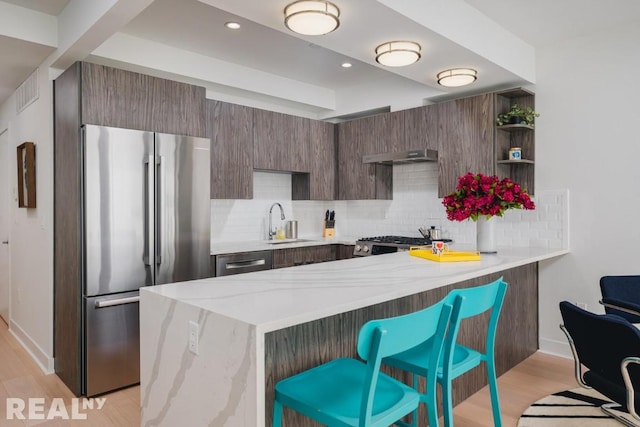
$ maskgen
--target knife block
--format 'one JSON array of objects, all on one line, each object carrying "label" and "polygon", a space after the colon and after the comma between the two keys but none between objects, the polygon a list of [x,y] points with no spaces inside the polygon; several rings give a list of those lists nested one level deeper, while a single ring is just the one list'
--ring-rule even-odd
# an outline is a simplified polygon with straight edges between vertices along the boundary
[{"label": "knife block", "polygon": [[325,220],[324,222],[323,220],[323,237],[328,238],[326,237],[331,237],[331,238],[335,236],[335,220],[333,221],[329,220]]}]

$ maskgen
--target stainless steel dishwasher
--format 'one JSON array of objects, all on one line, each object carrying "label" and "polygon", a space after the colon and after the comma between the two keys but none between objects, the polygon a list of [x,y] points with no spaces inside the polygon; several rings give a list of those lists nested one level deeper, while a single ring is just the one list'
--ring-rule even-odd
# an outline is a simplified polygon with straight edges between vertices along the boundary
[{"label": "stainless steel dishwasher", "polygon": [[257,271],[268,270],[272,268],[272,250],[258,251],[238,253],[215,255],[215,277],[246,273]]}]

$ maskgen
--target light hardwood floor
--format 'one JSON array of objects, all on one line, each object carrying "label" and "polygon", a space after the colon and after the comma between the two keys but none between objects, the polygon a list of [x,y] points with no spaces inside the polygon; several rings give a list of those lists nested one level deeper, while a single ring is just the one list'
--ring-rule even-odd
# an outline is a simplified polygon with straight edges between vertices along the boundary
[{"label": "light hardwood floor", "polygon": [[[34,421],[6,420],[6,397],[28,398],[33,397],[45,398],[45,408],[49,408],[53,398],[63,398],[70,414],[73,395],[55,375],[43,375],[40,369],[9,332],[5,323],[0,319],[0,427],[11,426],[30,426],[35,425],[45,427],[58,426],[126,427],[139,425],[139,387],[132,387],[102,396],[106,398],[105,406],[100,410],[87,410],[87,419],[83,421],[64,421],[59,419],[44,421]],[[540,353],[532,356],[499,378],[499,386],[504,427],[515,427],[520,414],[533,402],[548,394],[577,386],[573,377],[573,361]],[[488,427],[493,426],[488,389],[486,387],[455,408],[454,415],[456,427]]]}]

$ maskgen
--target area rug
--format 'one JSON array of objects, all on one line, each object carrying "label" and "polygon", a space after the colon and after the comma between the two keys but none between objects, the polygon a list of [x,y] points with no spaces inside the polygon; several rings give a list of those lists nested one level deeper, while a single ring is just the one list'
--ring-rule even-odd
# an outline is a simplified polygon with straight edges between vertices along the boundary
[{"label": "area rug", "polygon": [[[603,404],[612,402],[594,390],[579,388],[563,391],[545,397],[532,404],[521,416],[516,427],[622,427],[621,423],[603,412],[599,407]],[[630,417],[626,412],[619,412],[623,416]]]}]

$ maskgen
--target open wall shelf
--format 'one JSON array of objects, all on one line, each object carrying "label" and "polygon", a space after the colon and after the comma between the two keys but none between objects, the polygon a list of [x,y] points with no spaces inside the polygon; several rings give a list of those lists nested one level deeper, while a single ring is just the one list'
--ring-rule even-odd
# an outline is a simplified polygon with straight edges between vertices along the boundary
[{"label": "open wall shelf", "polygon": [[[500,178],[508,177],[518,183],[532,195],[534,194],[535,169],[535,133],[534,126],[525,124],[507,124],[500,126],[495,125],[495,159],[496,173]],[[495,115],[507,112],[514,103],[523,108],[529,107],[535,110],[535,94],[523,88],[516,88],[495,93]],[[519,160],[507,160],[510,148],[521,147],[523,159]]]}]

